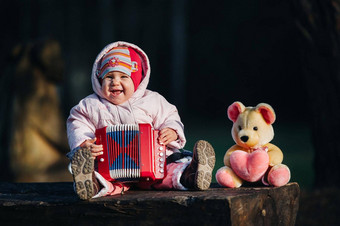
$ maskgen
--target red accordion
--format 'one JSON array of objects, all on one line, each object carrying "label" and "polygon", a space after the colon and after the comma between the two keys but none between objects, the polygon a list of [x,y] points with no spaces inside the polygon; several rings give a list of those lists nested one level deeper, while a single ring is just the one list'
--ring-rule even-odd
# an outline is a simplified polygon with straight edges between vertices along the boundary
[{"label": "red accordion", "polygon": [[150,124],[122,124],[109,126],[99,129],[97,129],[95,134],[97,139],[96,144],[103,144],[103,155],[97,156],[98,172],[108,181],[133,182],[155,182],[164,178],[165,174],[166,160],[166,150],[165,146],[158,143],[158,131],[152,129]]}]

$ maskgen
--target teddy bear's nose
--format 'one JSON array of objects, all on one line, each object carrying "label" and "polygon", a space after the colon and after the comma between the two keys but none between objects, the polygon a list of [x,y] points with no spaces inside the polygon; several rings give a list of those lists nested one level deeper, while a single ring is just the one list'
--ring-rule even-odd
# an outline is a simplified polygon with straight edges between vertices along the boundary
[{"label": "teddy bear's nose", "polygon": [[243,136],[240,138],[243,142],[247,142],[249,138],[248,136]]}]

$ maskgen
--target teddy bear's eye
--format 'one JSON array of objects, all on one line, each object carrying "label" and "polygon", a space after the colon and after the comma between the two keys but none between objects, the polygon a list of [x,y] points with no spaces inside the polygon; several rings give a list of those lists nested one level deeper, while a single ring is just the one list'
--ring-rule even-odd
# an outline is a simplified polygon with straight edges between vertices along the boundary
[{"label": "teddy bear's eye", "polygon": [[258,130],[258,127],[254,126],[256,127],[253,127],[253,130],[256,131]]},{"label": "teddy bear's eye", "polygon": [[242,130],[242,127],[240,126],[237,127],[239,128],[237,129]]}]

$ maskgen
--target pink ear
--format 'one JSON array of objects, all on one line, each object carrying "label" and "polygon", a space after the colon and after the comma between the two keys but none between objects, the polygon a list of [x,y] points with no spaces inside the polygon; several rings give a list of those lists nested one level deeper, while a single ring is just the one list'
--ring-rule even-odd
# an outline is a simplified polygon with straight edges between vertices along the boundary
[{"label": "pink ear", "polygon": [[271,106],[267,104],[262,103],[256,106],[257,110],[260,112],[267,124],[273,124],[275,122],[276,118],[275,112]]},{"label": "pink ear", "polygon": [[229,106],[227,111],[228,115],[228,117],[231,121],[236,122],[237,119],[240,113],[242,113],[244,111],[245,107],[241,102],[234,102],[233,104]]}]

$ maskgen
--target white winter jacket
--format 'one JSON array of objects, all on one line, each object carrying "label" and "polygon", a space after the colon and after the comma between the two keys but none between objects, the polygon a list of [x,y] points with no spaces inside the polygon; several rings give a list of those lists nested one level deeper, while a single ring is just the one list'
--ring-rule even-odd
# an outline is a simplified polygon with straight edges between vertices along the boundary
[{"label": "white winter jacket", "polygon": [[[95,130],[109,125],[122,124],[130,124],[147,123],[151,124],[154,129],[160,130],[167,127],[174,129],[178,135],[178,140],[171,142],[167,148],[167,156],[175,152],[184,147],[186,140],[184,134],[184,127],[181,121],[176,107],[168,102],[165,98],[158,93],[146,89],[149,82],[150,74],[150,64],[147,56],[138,46],[125,42],[115,42],[108,45],[100,52],[95,61],[93,66],[91,78],[94,93],[81,100],[78,105],[72,108],[67,123],[67,132],[69,144],[71,151],[66,155],[71,159],[75,151],[81,143],[88,139],[93,139],[95,136]],[[109,50],[118,46],[125,46],[133,48],[140,56],[142,60],[142,65],[144,73],[144,77],[132,97],[127,101],[119,105],[115,105],[103,98],[101,87],[96,75],[97,64],[104,54]]]}]

